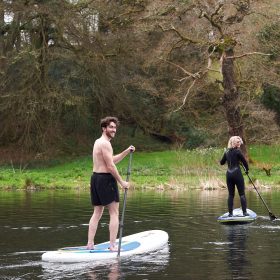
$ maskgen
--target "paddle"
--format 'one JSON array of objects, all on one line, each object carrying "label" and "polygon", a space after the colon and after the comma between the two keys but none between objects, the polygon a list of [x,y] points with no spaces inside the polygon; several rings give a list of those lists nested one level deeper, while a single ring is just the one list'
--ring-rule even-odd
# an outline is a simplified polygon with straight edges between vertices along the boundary
[{"label": "paddle", "polygon": [[274,220],[278,218],[271,212],[266,203],[259,192],[255,185],[250,177],[248,173],[243,165],[242,163],[242,166],[245,172],[254,188],[261,199],[261,200],[265,206],[269,213],[270,219],[271,220],[273,221]]},{"label": "paddle", "polygon": [[[122,236],[124,224],[124,217],[126,205],[127,189],[128,188],[125,188],[124,197],[122,213],[120,224],[119,238],[118,253],[118,257],[120,256],[120,252],[121,246]],[[127,181],[128,183],[130,175],[131,171],[132,158],[133,152],[134,151],[130,150],[129,162],[127,172],[126,182]]]}]

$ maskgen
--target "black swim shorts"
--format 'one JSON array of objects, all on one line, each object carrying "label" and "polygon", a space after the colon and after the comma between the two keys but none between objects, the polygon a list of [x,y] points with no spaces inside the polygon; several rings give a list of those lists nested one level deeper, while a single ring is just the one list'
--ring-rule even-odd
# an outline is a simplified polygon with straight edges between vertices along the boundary
[{"label": "black swim shorts", "polygon": [[97,173],[95,171],[91,177],[91,199],[92,205],[97,206],[102,205],[104,206],[109,204],[113,202],[113,201],[118,202],[119,202],[119,193],[117,184],[116,180],[112,175],[111,173]]}]

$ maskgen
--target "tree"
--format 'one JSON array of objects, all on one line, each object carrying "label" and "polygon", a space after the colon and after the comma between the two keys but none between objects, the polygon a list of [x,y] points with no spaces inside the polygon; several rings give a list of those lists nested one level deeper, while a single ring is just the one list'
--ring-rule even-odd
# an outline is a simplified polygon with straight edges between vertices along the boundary
[{"label": "tree", "polygon": [[[173,35],[166,35],[166,40],[172,38],[174,43],[168,54],[169,59],[164,60],[168,63],[173,65],[183,73],[184,77],[178,80],[188,86],[182,104],[178,109],[182,109],[190,95],[190,93],[202,79],[207,80],[211,72],[218,71],[214,68],[216,61],[220,61],[220,70],[222,77],[216,81],[222,86],[223,96],[222,101],[228,126],[228,130],[229,136],[238,135],[242,137],[246,144],[246,139],[241,111],[240,110],[240,83],[237,76],[237,60],[243,58],[253,55],[270,55],[253,49],[247,50],[249,44],[245,41],[241,42],[242,37],[240,34],[248,22],[243,23],[248,16],[254,14],[254,8],[249,0],[236,1],[232,0],[216,1],[212,0],[206,1],[187,1],[182,10],[179,1],[176,7],[169,13],[164,13],[165,21],[159,25],[163,32]],[[186,46],[196,48],[200,48],[200,61],[197,67],[189,67],[182,66],[182,61],[177,62],[173,58],[171,54],[177,52],[179,48],[182,51],[186,51]],[[243,148],[244,153],[247,154],[246,145]],[[170,24],[166,23],[169,21],[173,22]],[[196,20],[194,15],[196,13]]]},{"label": "tree", "polygon": [[[17,143],[35,150],[42,149],[42,145],[58,140],[65,132],[72,133],[71,126],[77,134],[89,119],[90,108],[89,104],[99,99],[96,82],[98,74],[94,72],[103,56],[101,50],[97,51],[98,47],[98,40],[96,34],[96,9],[89,0],[78,3],[72,3],[68,1],[50,1],[2,1],[0,6],[1,16],[1,35],[0,39],[2,70],[1,83],[0,116],[3,121],[0,137],[2,143]],[[94,63],[88,63],[89,57]],[[9,19],[5,21],[5,17]]]},{"label": "tree", "polygon": [[[272,24],[274,20],[265,18],[257,12],[258,2],[226,0],[222,1],[160,0],[104,1],[79,0],[73,1],[5,1],[0,1],[1,31],[0,39],[1,53],[1,70],[0,117],[1,121],[0,144],[5,145],[10,142],[34,149],[42,149],[46,145],[54,147],[53,143],[66,142],[66,138],[75,143],[84,136],[90,144],[92,133],[92,123],[98,123],[99,118],[108,114],[117,114],[122,121],[134,127],[139,127],[146,133],[164,141],[195,146],[203,143],[212,145],[220,141],[219,136],[225,141],[226,121],[230,135],[238,134],[244,137],[244,124],[250,125],[250,116],[255,104],[259,105],[257,93],[269,75],[254,70],[256,57],[264,66],[257,69],[272,69],[268,63],[270,58],[261,54],[270,53],[269,49],[262,48],[255,36],[268,22]],[[9,21],[5,20],[9,12],[11,16]]]}]

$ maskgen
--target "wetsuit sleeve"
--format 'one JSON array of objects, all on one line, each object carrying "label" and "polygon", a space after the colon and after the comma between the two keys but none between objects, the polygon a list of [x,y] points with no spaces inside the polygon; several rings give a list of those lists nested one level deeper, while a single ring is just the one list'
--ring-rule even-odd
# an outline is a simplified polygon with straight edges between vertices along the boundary
[{"label": "wetsuit sleeve", "polygon": [[226,152],[225,152],[221,160],[220,159],[220,164],[223,165],[226,163]]},{"label": "wetsuit sleeve", "polygon": [[249,167],[247,162],[242,153],[241,152],[240,150],[238,153],[238,155],[239,159],[242,163],[245,168],[246,172],[250,171],[249,170]]}]

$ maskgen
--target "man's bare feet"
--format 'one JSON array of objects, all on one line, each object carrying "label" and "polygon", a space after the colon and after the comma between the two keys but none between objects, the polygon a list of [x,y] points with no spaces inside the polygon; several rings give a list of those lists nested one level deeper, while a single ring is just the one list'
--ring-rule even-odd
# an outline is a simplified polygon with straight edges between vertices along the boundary
[{"label": "man's bare feet", "polygon": [[94,244],[92,243],[88,243],[86,247],[87,250],[94,250]]},{"label": "man's bare feet", "polygon": [[112,245],[114,246],[110,246],[108,249],[112,252],[118,252],[118,246],[116,245]]}]

